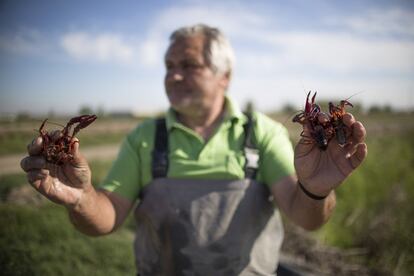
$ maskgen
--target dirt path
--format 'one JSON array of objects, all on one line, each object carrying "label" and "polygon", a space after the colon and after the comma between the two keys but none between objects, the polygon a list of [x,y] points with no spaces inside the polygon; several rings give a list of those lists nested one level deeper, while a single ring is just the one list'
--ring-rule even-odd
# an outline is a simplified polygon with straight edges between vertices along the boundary
[{"label": "dirt path", "polygon": [[[95,160],[99,159],[103,160],[107,160],[115,157],[117,153],[119,148],[118,144],[114,145],[105,145],[93,147],[89,147],[82,150],[82,152],[88,160]],[[0,157],[0,175],[11,174],[22,172],[20,165],[20,161],[26,154],[16,154]]]}]

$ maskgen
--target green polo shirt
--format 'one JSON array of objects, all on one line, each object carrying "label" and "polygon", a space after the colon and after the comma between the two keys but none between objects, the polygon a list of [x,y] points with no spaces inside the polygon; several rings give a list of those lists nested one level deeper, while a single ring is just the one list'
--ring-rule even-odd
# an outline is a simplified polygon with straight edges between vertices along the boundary
[{"label": "green polo shirt", "polygon": [[[244,131],[243,126],[247,119],[234,102],[226,97],[226,114],[222,122],[207,142],[199,135],[192,130],[177,121],[175,111],[170,109],[166,116],[166,122],[169,138],[169,163],[168,178],[185,179],[226,179],[231,180],[244,178],[244,169],[245,160],[243,152]],[[117,158],[104,181],[99,187],[116,193],[131,200],[137,199],[140,190],[151,182],[152,178],[151,172],[152,152],[154,144],[155,128],[155,119],[150,119],[145,121],[127,135],[123,142]],[[257,180],[270,186],[285,177],[294,173],[293,156],[292,146],[286,128],[263,114],[254,111],[253,116],[255,120],[253,141],[259,150],[260,158]]]}]

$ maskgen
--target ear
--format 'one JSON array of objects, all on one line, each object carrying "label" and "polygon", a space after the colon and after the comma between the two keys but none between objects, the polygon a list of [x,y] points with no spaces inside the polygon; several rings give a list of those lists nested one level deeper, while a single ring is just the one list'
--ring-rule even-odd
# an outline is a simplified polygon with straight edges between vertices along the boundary
[{"label": "ear", "polygon": [[228,88],[230,83],[231,76],[231,72],[229,71],[223,74],[221,79],[220,82],[220,86],[222,86],[226,92]]}]

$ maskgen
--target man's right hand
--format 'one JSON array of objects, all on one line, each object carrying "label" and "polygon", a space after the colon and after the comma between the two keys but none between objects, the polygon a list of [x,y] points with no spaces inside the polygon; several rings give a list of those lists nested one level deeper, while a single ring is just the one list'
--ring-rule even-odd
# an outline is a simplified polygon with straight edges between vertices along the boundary
[{"label": "man's right hand", "polygon": [[41,153],[43,141],[41,137],[37,137],[27,147],[29,155],[21,160],[21,167],[27,174],[28,182],[39,192],[47,198],[55,203],[63,205],[71,209],[75,207],[80,201],[83,195],[94,189],[91,183],[91,172],[86,159],[81,154],[79,150],[79,143],[76,139],[73,146],[73,154],[74,158],[70,161],[60,165],[53,164],[47,161]]}]

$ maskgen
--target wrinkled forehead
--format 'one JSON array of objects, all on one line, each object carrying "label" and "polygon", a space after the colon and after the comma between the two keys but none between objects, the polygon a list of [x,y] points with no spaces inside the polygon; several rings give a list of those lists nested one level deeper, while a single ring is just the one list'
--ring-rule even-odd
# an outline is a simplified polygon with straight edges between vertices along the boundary
[{"label": "wrinkled forehead", "polygon": [[204,58],[205,40],[204,35],[195,35],[193,36],[178,38],[176,40],[172,41],[165,55],[165,60],[170,60],[172,59],[188,57],[202,59]]}]

